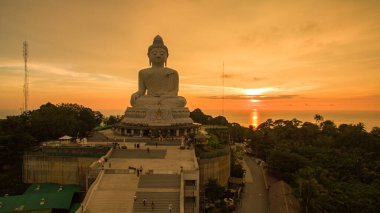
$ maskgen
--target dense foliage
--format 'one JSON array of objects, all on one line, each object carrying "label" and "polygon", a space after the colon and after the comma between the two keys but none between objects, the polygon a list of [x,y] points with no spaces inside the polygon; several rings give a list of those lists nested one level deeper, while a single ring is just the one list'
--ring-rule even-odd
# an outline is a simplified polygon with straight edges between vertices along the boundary
[{"label": "dense foliage", "polygon": [[194,122],[206,125],[227,125],[229,124],[226,118],[222,116],[213,117],[205,114],[198,108],[190,112],[190,116],[193,120]]},{"label": "dense foliage", "polygon": [[[194,122],[200,123],[206,125],[214,125],[223,126],[226,128],[212,128],[206,129],[210,137],[208,140],[208,145],[212,148],[216,149],[219,144],[229,144],[229,142],[243,142],[252,132],[252,127],[250,128],[244,127],[237,123],[229,123],[225,117],[221,116],[213,117],[209,115],[204,114],[200,109],[196,109],[190,113],[190,117],[192,118]],[[231,153],[230,176],[235,177],[242,178],[245,172],[242,166],[238,160],[236,154],[233,150]],[[206,153],[198,146],[197,153],[201,156],[219,156],[214,153],[222,155],[226,154],[225,149],[221,150],[214,150],[214,151],[213,155]]]},{"label": "dense foliage", "polygon": [[270,172],[291,184],[294,189],[296,195],[300,200],[303,212],[378,212],[380,206],[380,129],[376,127],[370,132],[366,131],[362,123],[354,125],[350,124],[342,124],[338,128],[332,120],[323,121],[323,116],[315,115],[316,123],[304,122],[295,119],[291,120],[278,120],[274,121],[270,119],[258,126],[251,136],[251,147],[255,155],[267,161]]},{"label": "dense foliage", "polygon": [[199,123],[205,125],[215,125],[227,127],[224,129],[213,129],[211,128],[206,130],[211,134],[216,135],[221,143],[228,143],[229,141],[238,142],[243,142],[246,137],[247,139],[252,132],[252,127],[248,128],[244,127],[237,123],[229,123],[227,119],[225,117],[221,116],[213,117],[209,115],[205,114],[199,109],[198,108],[191,112],[190,111],[190,116],[193,120],[194,122]]},{"label": "dense foliage", "polygon": [[118,123],[122,120],[122,116],[118,115],[114,116],[116,115],[110,115],[109,117],[105,117],[103,120],[104,124],[108,126],[110,126]]},{"label": "dense foliage", "polygon": [[236,150],[231,149],[230,170],[230,176],[232,177],[243,178],[245,171],[241,163],[238,158],[238,154]]},{"label": "dense foliage", "polygon": [[222,199],[224,194],[225,188],[218,183],[216,179],[209,179],[206,185],[205,186],[205,194],[206,196],[209,200],[214,202],[219,199]]},{"label": "dense foliage", "polygon": [[63,104],[55,105],[49,103],[42,105],[38,110],[29,111],[17,116],[9,116],[5,119],[0,120],[0,196],[6,193],[13,194],[23,193],[27,185],[22,183],[22,156],[24,152],[30,150],[41,141],[56,139],[62,136],[66,135],[83,137],[96,126],[100,124],[104,116],[99,112],[93,111],[89,108],[75,104]]}]

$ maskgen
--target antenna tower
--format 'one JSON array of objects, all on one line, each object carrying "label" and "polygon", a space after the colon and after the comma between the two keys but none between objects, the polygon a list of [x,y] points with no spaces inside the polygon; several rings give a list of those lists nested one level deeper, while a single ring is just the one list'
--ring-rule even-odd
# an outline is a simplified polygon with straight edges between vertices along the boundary
[{"label": "antenna tower", "polygon": [[23,110],[24,112],[28,111],[28,107],[29,91],[29,75],[27,67],[28,51],[28,45],[27,41],[24,41],[23,44],[23,49],[24,67],[24,87],[23,85],[24,103]]},{"label": "antenna tower", "polygon": [[223,61],[223,66],[222,73],[223,71],[222,76],[222,116],[224,116],[224,97],[225,99],[224,94],[224,83],[225,79],[224,68],[224,63]]}]

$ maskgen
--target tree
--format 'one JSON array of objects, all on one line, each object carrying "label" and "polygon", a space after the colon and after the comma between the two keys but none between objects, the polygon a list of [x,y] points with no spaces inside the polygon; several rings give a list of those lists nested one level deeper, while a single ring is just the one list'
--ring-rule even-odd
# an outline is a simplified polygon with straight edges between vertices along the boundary
[{"label": "tree", "polygon": [[194,122],[207,125],[209,124],[214,125],[221,125],[226,126],[230,124],[224,116],[218,116],[214,118],[212,116],[204,114],[199,108],[198,108],[190,112],[190,117]]},{"label": "tree", "polygon": [[191,117],[193,121],[197,123],[204,124],[209,124],[212,118],[211,116],[207,115],[206,115],[198,108],[196,109],[191,112],[190,113],[190,119]]},{"label": "tree", "polygon": [[227,126],[229,123],[225,117],[223,116],[218,116],[216,117],[211,119],[210,124],[214,125],[218,125]]},{"label": "tree", "polygon": [[76,104],[62,104],[56,105],[49,103],[42,105],[39,109],[35,110],[30,113],[30,134],[40,141],[48,140],[52,139],[56,139],[64,135],[77,136],[81,137],[85,136],[94,128],[99,125],[103,116],[100,112],[94,112],[89,108]]},{"label": "tree", "polygon": [[317,137],[320,132],[320,130],[318,126],[317,125],[310,122],[304,122],[302,125],[302,127],[300,129],[302,140],[303,142],[308,141],[315,141]]},{"label": "tree", "polygon": [[317,116],[317,123],[306,122],[302,123],[296,120],[278,120],[274,121],[269,120],[259,125],[257,129],[252,132],[250,146],[257,157],[267,160],[269,172],[286,181],[292,186],[301,204],[303,212],[377,212],[380,207],[380,133],[379,128],[374,128],[369,134],[362,123],[354,124],[342,124],[337,128],[334,122],[329,120],[324,121],[321,117]]},{"label": "tree", "polygon": [[238,159],[237,152],[231,149],[231,155],[230,166],[231,170],[230,171],[230,176],[233,177],[243,178],[245,171],[242,166]]},{"label": "tree", "polygon": [[300,155],[295,153],[293,153],[283,150],[282,151],[276,150],[271,153],[268,159],[269,168],[272,173],[281,178],[287,181],[292,181],[292,175],[298,171],[300,169],[308,165],[309,163],[307,159]]},{"label": "tree", "polygon": [[247,128],[245,127],[240,126],[238,123],[232,123],[228,130],[230,135],[230,139],[235,142],[243,142],[245,138],[245,132]]},{"label": "tree", "polygon": [[109,117],[105,119],[105,124],[108,125],[113,125],[119,122],[120,122],[120,117],[118,116],[110,115]]},{"label": "tree", "polygon": [[8,134],[19,133],[24,133],[30,131],[30,121],[31,113],[32,112],[28,111],[21,114],[22,115],[14,116],[7,116],[7,118],[3,120],[1,120],[0,129],[0,133]]},{"label": "tree", "polygon": [[323,133],[328,135],[335,136],[338,131],[337,127],[334,122],[330,120],[327,120],[320,123],[320,124],[322,132]]},{"label": "tree", "polygon": [[63,104],[55,105],[51,103],[46,103],[35,110],[25,112],[17,116],[9,116],[5,119],[0,121],[0,167],[1,171],[0,176],[0,194],[10,193],[11,194],[19,194],[26,190],[27,185],[22,183],[22,157],[25,151],[29,151],[40,142],[45,140],[56,139],[66,134],[74,136],[84,136],[102,121],[103,115],[99,112],[93,111],[89,108],[76,104]]},{"label": "tree", "polygon": [[208,135],[211,137],[208,139],[208,145],[213,148],[217,148],[219,144],[219,141],[217,136],[213,134]]},{"label": "tree", "polygon": [[315,173],[314,169],[309,167],[304,167],[306,168],[301,169],[295,174],[296,178],[296,181],[298,185],[299,186],[297,191],[296,192],[301,201],[301,205],[303,209],[303,212],[307,213],[318,212],[323,212],[323,208],[322,206],[323,204],[318,202],[318,198],[319,198],[321,193],[327,191],[322,187],[324,186],[320,185],[315,177]]},{"label": "tree", "polygon": [[323,116],[319,114],[317,114],[314,116],[314,120],[316,121],[316,124],[318,124],[322,121],[324,120]]},{"label": "tree", "polygon": [[222,198],[225,190],[225,188],[218,183],[216,179],[211,179],[211,177],[208,181],[208,182],[205,187],[205,194],[208,199],[214,202],[217,200]]},{"label": "tree", "polygon": [[255,127],[253,125],[249,125],[249,127],[248,128],[252,131],[254,131]]},{"label": "tree", "polygon": [[102,122],[104,120],[104,116],[101,112],[97,111],[92,112],[94,113],[95,120],[96,126],[99,126]]},{"label": "tree", "polygon": [[373,127],[370,133],[374,136],[380,138],[380,127]]},{"label": "tree", "polygon": [[37,144],[37,142],[35,138],[31,136],[28,132],[30,129],[30,112],[26,112],[18,116],[9,116],[5,119],[0,120],[0,190],[1,195],[5,194],[9,194],[14,195],[23,193],[28,186],[29,185],[22,182],[22,157],[25,151],[27,151]]},{"label": "tree", "polygon": [[256,129],[259,130],[269,130],[273,128],[274,124],[273,120],[271,119],[267,119],[267,120],[259,125],[258,126]]}]

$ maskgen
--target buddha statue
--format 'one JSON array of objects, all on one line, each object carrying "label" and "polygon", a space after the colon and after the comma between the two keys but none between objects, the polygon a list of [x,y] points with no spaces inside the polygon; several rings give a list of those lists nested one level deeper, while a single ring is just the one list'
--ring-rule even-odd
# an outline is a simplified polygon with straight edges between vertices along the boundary
[{"label": "buddha statue", "polygon": [[139,71],[138,76],[138,91],[132,94],[130,102],[133,108],[134,107],[165,106],[166,107],[175,108],[184,107],[186,104],[186,100],[184,97],[178,96],[179,84],[179,76],[176,70],[166,67],[167,58],[169,54],[168,49],[164,44],[163,40],[158,34],[154,39],[152,45],[148,49],[148,56],[151,67]]}]

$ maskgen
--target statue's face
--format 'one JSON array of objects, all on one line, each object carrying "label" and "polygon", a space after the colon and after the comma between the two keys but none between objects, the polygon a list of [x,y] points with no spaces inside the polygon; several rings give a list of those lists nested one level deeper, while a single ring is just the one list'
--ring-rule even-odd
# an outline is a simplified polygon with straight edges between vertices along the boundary
[{"label": "statue's face", "polygon": [[148,55],[150,60],[153,64],[163,64],[166,60],[168,56],[167,52],[162,48],[153,48],[149,53]]}]

